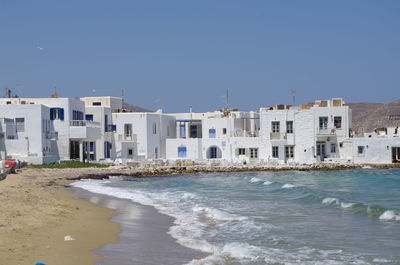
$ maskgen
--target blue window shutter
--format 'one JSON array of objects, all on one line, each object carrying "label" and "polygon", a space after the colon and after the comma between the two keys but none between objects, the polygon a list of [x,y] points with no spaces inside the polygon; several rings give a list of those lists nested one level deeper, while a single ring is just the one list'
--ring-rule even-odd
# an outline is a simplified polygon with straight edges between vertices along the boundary
[{"label": "blue window shutter", "polygon": [[178,147],[178,157],[186,157],[187,150],[186,147]]},{"label": "blue window shutter", "polygon": [[214,129],[209,129],[209,138],[215,138],[216,137],[215,132],[216,134],[216,130]]},{"label": "blue window shutter", "polygon": [[51,108],[50,111],[50,120],[54,120],[54,108]]},{"label": "blue window shutter", "polygon": [[60,120],[64,120],[64,109],[62,108],[59,109],[59,114]]}]

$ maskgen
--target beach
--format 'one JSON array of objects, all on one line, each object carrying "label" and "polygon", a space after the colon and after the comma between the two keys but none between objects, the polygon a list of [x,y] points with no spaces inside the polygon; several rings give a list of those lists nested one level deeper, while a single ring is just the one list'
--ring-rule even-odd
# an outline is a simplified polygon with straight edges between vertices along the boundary
[{"label": "beach", "polygon": [[[73,264],[94,264],[95,260],[103,258],[92,251],[107,243],[117,242],[117,236],[120,230],[119,225],[108,220],[117,213],[113,210],[98,206],[85,200],[77,200],[75,195],[69,192],[65,187],[70,181],[66,180],[68,173],[61,170],[38,170],[28,169],[16,174],[9,174],[5,180],[0,181],[0,264],[13,264],[30,265],[39,262],[62,265]],[[69,236],[75,240],[64,241],[64,236]]]}]

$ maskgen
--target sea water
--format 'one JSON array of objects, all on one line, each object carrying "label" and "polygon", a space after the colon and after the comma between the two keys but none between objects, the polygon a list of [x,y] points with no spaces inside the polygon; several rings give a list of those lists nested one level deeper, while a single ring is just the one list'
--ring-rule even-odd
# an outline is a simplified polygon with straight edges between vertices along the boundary
[{"label": "sea water", "polygon": [[360,169],[360,170],[304,172],[300,171],[217,173],[178,175],[144,178],[111,178],[107,180],[86,180],[77,182],[72,185],[92,192],[109,195],[154,207],[160,212],[176,218],[169,232],[181,245],[205,252],[205,258],[191,261],[190,265],[203,264],[400,264],[400,170],[386,170]]}]

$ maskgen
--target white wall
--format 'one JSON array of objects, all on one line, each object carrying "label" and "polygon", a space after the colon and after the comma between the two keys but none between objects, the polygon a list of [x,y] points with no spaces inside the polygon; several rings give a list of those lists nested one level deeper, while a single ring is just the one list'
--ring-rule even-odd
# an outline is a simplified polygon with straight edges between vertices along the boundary
[{"label": "white wall", "polygon": [[[354,163],[392,163],[392,147],[400,147],[400,138],[366,138],[353,138],[353,159]],[[358,151],[358,146],[364,146],[364,153],[359,155]]]}]

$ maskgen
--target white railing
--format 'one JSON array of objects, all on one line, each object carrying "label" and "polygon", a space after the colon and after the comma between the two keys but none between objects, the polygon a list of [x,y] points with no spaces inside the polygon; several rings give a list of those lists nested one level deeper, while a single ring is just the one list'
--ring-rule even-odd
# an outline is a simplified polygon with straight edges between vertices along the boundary
[{"label": "white railing", "polygon": [[320,135],[336,135],[336,128],[318,128],[317,130],[317,134]]},{"label": "white railing", "polygon": [[135,134],[127,134],[125,135],[119,134],[118,139],[119,141],[132,142],[136,142],[137,140],[137,135]]},{"label": "white railing", "polygon": [[70,122],[70,126],[75,127],[94,127],[98,128],[100,127],[100,123],[98,122],[89,121],[83,120],[71,120]]},{"label": "white railing", "polygon": [[270,139],[273,140],[282,140],[286,139],[286,133],[280,132],[271,132],[270,135]]}]

